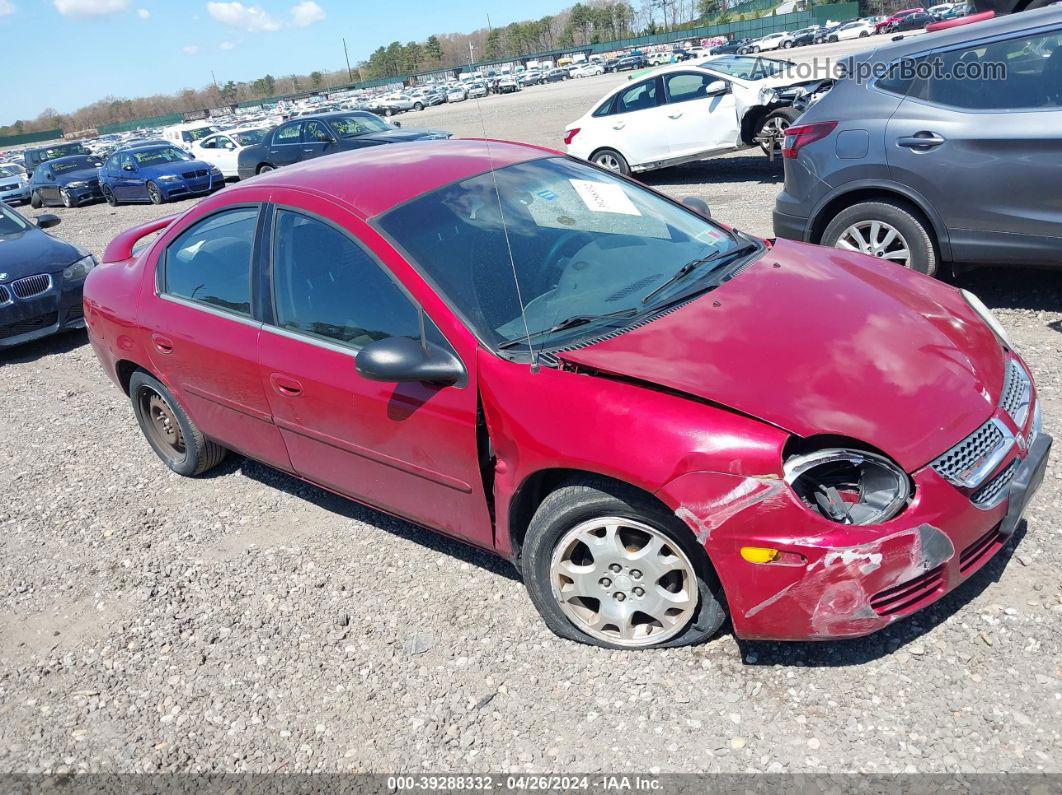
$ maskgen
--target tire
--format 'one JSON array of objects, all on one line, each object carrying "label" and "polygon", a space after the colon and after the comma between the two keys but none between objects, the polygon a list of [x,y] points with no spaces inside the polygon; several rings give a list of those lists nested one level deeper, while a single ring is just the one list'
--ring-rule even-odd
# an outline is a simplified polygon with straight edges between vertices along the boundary
[{"label": "tire", "polygon": [[[546,497],[536,511],[524,539],[520,568],[531,599],[549,629],[561,637],[604,648],[623,649],[675,647],[703,643],[718,631],[727,617],[722,588],[703,548],[699,546],[690,530],[670,512],[638,490],[604,479],[590,477],[570,481]],[[561,598],[564,564],[577,554],[593,565],[583,586],[601,597],[587,602]],[[621,537],[624,550],[650,542],[659,546],[659,553],[635,560],[607,541]],[[642,625],[625,638],[619,637],[621,626],[607,623],[613,611],[625,611]],[[639,582],[666,588],[673,593],[688,595],[680,610],[671,600],[654,599],[656,589],[642,588]],[[590,537],[601,537],[606,545],[594,553],[577,539]],[[596,631],[579,612],[593,613],[596,600],[602,625]],[[662,578],[655,562],[674,569]],[[655,614],[664,616],[664,620],[645,622]]]},{"label": "tire", "polygon": [[148,181],[146,185],[149,200],[152,204],[157,205],[165,203],[166,199],[160,188],[152,181]]},{"label": "tire", "polygon": [[840,39],[836,36],[832,36],[828,39],[829,43],[837,43]]},{"label": "tire", "polygon": [[116,207],[119,203],[110,188],[106,186],[103,186],[102,191],[105,201],[112,207]]},{"label": "tire", "polygon": [[[772,127],[781,132],[792,125],[800,115],[800,112],[790,107],[776,108],[765,116],[759,129],[754,135],[759,136],[764,130]],[[760,143],[761,148],[765,155],[771,156],[770,147],[765,143]],[[779,139],[774,147],[774,155],[780,155],[782,141]]]},{"label": "tire", "polygon": [[227,449],[207,439],[187,415],[163,384],[143,370],[135,371],[130,380],[129,391],[134,413],[144,435],[151,447],[167,466],[177,474],[188,477],[194,477],[204,473],[218,465],[226,457]]},{"label": "tire", "polygon": [[590,157],[590,162],[624,176],[629,176],[630,172],[629,164],[623,156],[615,150],[606,148],[597,151]]},{"label": "tire", "polygon": [[[887,199],[858,203],[841,211],[829,222],[820,241],[822,245],[851,250],[862,250],[853,247],[852,242],[857,239],[869,240],[872,231],[861,227],[854,236],[848,233],[853,226],[878,222],[891,228],[897,232],[900,240],[894,239],[879,255],[873,248],[864,252],[879,259],[885,259],[929,276],[935,276],[939,265],[933,233],[927,223],[914,213],[908,204]],[[888,256],[906,249],[910,253],[905,263]],[[878,243],[883,242],[889,230],[878,230]]]},{"label": "tire", "polygon": [[859,37],[860,38],[865,38],[869,36],[870,34],[866,31],[865,30],[860,32]]},{"label": "tire", "polygon": [[77,205],[73,198],[66,189],[60,189],[60,196],[63,206],[68,209],[76,207]]},{"label": "tire", "polygon": [[783,49],[788,49],[792,47],[794,44],[790,41],[786,41],[781,44]]},{"label": "tire", "polygon": [[750,52],[753,54],[759,54],[761,51],[759,47],[758,46],[754,46],[750,48]]},{"label": "tire", "polygon": [[31,207],[34,209],[39,209],[43,207],[43,203],[37,191],[32,191],[31,193],[29,202]]},{"label": "tire", "polygon": [[385,108],[384,113],[385,117],[390,117],[394,115],[394,110],[391,108]]},{"label": "tire", "polygon": [[270,171],[275,170],[275,166],[271,164],[266,163],[258,166],[256,174],[266,173]]},{"label": "tire", "polygon": [[414,110],[418,111],[422,111],[426,108],[425,107],[422,103],[418,102],[414,104]]}]

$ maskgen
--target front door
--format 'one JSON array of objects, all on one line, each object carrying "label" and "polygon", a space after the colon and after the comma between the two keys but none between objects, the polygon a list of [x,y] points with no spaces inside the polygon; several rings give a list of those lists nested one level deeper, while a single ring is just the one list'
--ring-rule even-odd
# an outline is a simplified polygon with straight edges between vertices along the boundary
[{"label": "front door", "polygon": [[339,225],[371,236],[369,228],[338,210],[330,211],[328,220],[281,207],[275,215],[273,242],[273,280],[275,323],[264,326],[259,347],[262,381],[295,471],[307,479],[365,503],[484,546],[492,544],[492,531],[478,463],[476,438],[477,398],[472,360],[464,362],[471,375],[464,386],[439,387],[423,383],[385,383],[367,380],[355,371],[357,351],[371,341],[394,336],[420,338],[423,332],[446,345],[415,303],[364,245],[347,234]]},{"label": "front door", "polygon": [[277,166],[291,165],[302,160],[302,143],[301,138],[304,122],[296,121],[282,125],[273,133],[271,144],[268,151],[268,158],[270,162]]},{"label": "front door", "polygon": [[731,90],[718,91],[709,97],[708,86],[727,82],[710,73],[692,71],[666,74],[664,80],[667,101],[665,126],[671,157],[685,157],[710,152],[736,148],[740,134],[734,95]]},{"label": "front door", "polygon": [[324,122],[317,120],[310,120],[304,123],[302,135],[302,160],[310,159],[337,151],[335,139]]},{"label": "front door", "polygon": [[147,344],[153,367],[204,433],[228,448],[287,471],[291,469],[280,433],[274,425],[258,372],[257,349],[262,324],[252,319],[251,270],[259,211],[258,206],[232,208],[202,218],[165,245],[156,264],[157,277],[144,284],[139,312],[149,318],[153,330]]},{"label": "front door", "polygon": [[624,155],[630,165],[635,166],[668,160],[670,152],[666,134],[660,133],[667,128],[667,109],[663,102],[663,91],[660,78],[651,78],[639,82],[617,94],[609,113],[598,121],[604,128],[601,138],[604,145],[615,149]]},{"label": "front door", "polygon": [[120,158],[113,189],[114,196],[120,200],[139,200],[146,197],[145,181],[140,174],[138,164],[131,153],[123,153]]},{"label": "front door", "polygon": [[[919,191],[940,214],[949,234],[954,260],[973,262],[1014,261],[1016,249],[1028,264],[1057,264],[1062,258],[1062,193],[1059,189],[1062,159],[1062,26],[1049,31],[1008,37],[933,53],[934,67],[927,78],[915,83],[888,123],[886,138],[887,160],[894,179]],[[978,80],[960,76],[978,71]]]}]

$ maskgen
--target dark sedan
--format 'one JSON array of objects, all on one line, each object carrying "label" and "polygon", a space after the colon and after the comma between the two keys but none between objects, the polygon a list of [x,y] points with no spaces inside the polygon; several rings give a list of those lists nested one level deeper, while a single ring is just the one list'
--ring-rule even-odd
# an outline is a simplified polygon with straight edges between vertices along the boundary
[{"label": "dark sedan", "polygon": [[754,39],[748,38],[742,38],[740,39],[734,39],[724,44],[710,47],[710,55],[737,54],[745,54]]},{"label": "dark sedan", "polygon": [[241,150],[238,161],[238,172],[241,180],[279,167],[330,154],[384,144],[450,138],[452,133],[435,129],[403,130],[369,112],[350,111],[330,113],[296,119],[280,125],[267,134],[262,143]]},{"label": "dark sedan", "polygon": [[60,219],[53,215],[41,215],[32,221],[0,203],[0,348],[5,348],[69,329],[85,328],[82,304],[82,290],[85,278],[98,262],[89,252],[57,239],[41,230],[60,224]]},{"label": "dark sedan", "polygon": [[90,151],[80,142],[72,142],[25,149],[22,154],[23,158],[23,164],[28,174],[32,175],[32,173],[39,164],[62,157],[77,155],[90,155]]},{"label": "dark sedan", "polygon": [[173,200],[206,194],[224,187],[224,177],[217,167],[204,161],[196,160],[184,150],[171,144],[147,144],[120,149],[113,153],[100,170],[100,181],[104,198],[113,206],[125,202],[146,202],[160,204]]},{"label": "dark sedan", "polygon": [[641,55],[633,55],[617,59],[610,67],[606,63],[606,71],[619,72],[627,70],[633,70],[645,68],[649,66],[649,64],[645,57]]},{"label": "dark sedan", "polygon": [[38,208],[45,205],[61,205],[68,208],[77,207],[87,202],[103,198],[99,178],[99,169],[103,161],[94,156],[74,155],[44,162],[36,168],[29,186],[31,207]]},{"label": "dark sedan", "polygon": [[793,33],[792,46],[797,47],[810,45],[814,43],[816,35],[819,31],[819,27],[811,27],[799,30]]},{"label": "dark sedan", "polygon": [[932,15],[926,12],[917,12],[908,14],[886,26],[883,32],[890,33],[924,29],[927,25],[937,21]]}]

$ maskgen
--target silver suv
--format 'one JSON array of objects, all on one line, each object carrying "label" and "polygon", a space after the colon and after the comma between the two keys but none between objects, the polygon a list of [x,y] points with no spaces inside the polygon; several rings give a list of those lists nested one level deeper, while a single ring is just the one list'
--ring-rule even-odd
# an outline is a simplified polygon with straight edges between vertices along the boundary
[{"label": "silver suv", "polygon": [[776,236],[856,250],[932,275],[944,263],[1062,265],[1062,14],[1062,8],[1051,7],[914,37],[855,57],[844,65],[847,75],[787,130],[784,146],[785,183],[773,213]]}]

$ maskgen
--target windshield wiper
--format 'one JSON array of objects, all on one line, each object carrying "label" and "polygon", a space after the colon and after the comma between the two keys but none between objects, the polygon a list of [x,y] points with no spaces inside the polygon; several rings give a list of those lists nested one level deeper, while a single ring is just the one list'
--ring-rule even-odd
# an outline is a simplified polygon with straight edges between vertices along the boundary
[{"label": "windshield wiper", "polygon": [[644,304],[654,297],[676,283],[684,279],[700,266],[709,263],[716,263],[721,264],[732,260],[742,255],[753,252],[759,248],[759,243],[750,242],[726,251],[715,251],[704,257],[689,261],[680,268],[665,282],[652,290],[640,300]]},{"label": "windshield wiper", "polygon": [[540,330],[524,336],[503,342],[498,345],[498,349],[506,349],[519,344],[527,344],[533,339],[602,320],[633,316],[638,313],[634,307],[614,312],[594,315],[577,315],[569,317],[548,328]]}]

